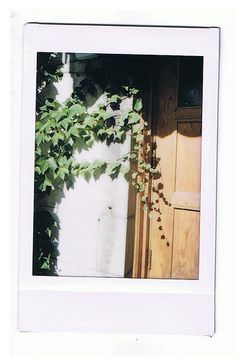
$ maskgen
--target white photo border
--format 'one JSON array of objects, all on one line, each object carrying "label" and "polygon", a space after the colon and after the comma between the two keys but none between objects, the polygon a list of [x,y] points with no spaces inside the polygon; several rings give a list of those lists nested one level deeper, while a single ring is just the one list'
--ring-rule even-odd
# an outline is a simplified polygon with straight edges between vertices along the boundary
[{"label": "white photo border", "polygon": [[[19,331],[63,331],[156,334],[186,334],[213,335],[215,328],[214,322],[215,253],[216,211],[217,123],[218,80],[219,60],[219,28],[196,28],[108,25],[25,24],[24,39],[23,89],[22,114],[21,160],[20,215],[19,295]],[[32,276],[33,216],[34,153],[35,98],[36,90],[36,68],[37,52],[66,52],[99,53],[204,56],[203,83],[203,119],[202,142],[200,243],[200,263],[199,280],[129,279],[109,278],[55,277]]]}]

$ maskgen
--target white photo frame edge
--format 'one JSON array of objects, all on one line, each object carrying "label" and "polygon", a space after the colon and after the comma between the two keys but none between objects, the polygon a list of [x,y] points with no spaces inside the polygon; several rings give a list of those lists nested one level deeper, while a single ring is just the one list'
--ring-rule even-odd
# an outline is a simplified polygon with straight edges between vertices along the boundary
[{"label": "white photo frame edge", "polygon": [[[55,331],[110,332],[214,335],[214,283],[215,261],[216,195],[217,116],[219,41],[219,28],[176,28],[144,26],[72,25],[25,24],[22,120],[21,179],[20,224],[19,294],[19,330],[24,331]],[[163,55],[194,55],[204,56],[203,107],[202,174],[201,209],[200,276],[198,281],[178,280],[151,280],[103,278],[49,277],[33,277],[31,267],[32,259],[33,191],[34,143],[34,121],[36,57],[37,51],[115,53],[139,53]],[[75,32],[80,34],[80,44],[75,43],[72,36]],[[116,50],[112,45],[116,37]],[[96,45],[93,40],[94,33],[96,37]],[[108,39],[112,33],[112,42]],[[99,313],[97,310],[98,302],[100,307]]]}]

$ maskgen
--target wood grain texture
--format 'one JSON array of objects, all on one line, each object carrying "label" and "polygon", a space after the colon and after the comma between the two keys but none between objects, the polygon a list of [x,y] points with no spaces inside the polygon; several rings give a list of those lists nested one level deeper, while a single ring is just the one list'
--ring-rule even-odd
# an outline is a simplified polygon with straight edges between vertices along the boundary
[{"label": "wood grain texture", "polygon": [[[160,160],[158,168],[161,177],[152,181],[152,188],[151,203],[158,203],[161,214],[155,211],[151,213],[150,224],[150,232],[149,247],[152,251],[152,262],[151,269],[148,273],[148,278],[170,278],[171,274],[172,256],[173,230],[173,207],[166,205],[159,197],[157,192],[159,184],[163,185],[163,194],[169,203],[174,189],[175,179],[176,127],[175,114],[177,91],[176,87],[177,73],[177,63],[176,59],[167,58],[159,67],[158,88],[157,86],[156,100],[157,106],[153,115],[155,123],[155,131],[154,135],[157,146],[156,155]],[[159,229],[161,226],[162,230]]]},{"label": "wood grain texture", "polygon": [[173,254],[173,258],[171,278],[182,279],[198,279],[199,267],[199,221],[200,215],[198,211],[189,211],[178,209],[176,208],[174,218],[174,235]]},{"label": "wood grain texture", "polygon": [[182,123],[178,123],[177,130],[178,130],[177,139],[176,180],[176,191],[193,192],[200,192],[200,187],[201,153],[201,122],[191,122],[189,123],[186,122]]},{"label": "wood grain texture", "polygon": [[200,210],[200,193],[194,192],[183,192],[177,191],[173,193],[171,201],[173,207],[175,208],[179,208],[193,210]]},{"label": "wood grain texture", "polygon": [[192,121],[201,120],[202,116],[202,111],[201,107],[178,107],[176,110],[176,112],[175,117],[177,121]]},{"label": "wood grain texture", "polygon": [[[201,107],[189,108],[185,107],[177,108],[177,92],[178,62],[177,58],[166,56],[158,61],[158,65],[148,69],[147,83],[149,88],[145,95],[146,109],[143,114],[144,120],[148,122],[152,135],[144,137],[143,150],[147,142],[154,144],[156,161],[158,165],[158,173],[153,179],[149,178],[149,184],[146,190],[149,200],[149,210],[144,213],[141,201],[142,194],[138,193],[136,199],[133,272],[132,276],[137,278],[190,279],[197,279],[199,269],[199,228],[201,176],[200,170],[201,164]],[[165,201],[160,196],[160,189]],[[149,154],[149,160],[152,164],[152,159]]]}]

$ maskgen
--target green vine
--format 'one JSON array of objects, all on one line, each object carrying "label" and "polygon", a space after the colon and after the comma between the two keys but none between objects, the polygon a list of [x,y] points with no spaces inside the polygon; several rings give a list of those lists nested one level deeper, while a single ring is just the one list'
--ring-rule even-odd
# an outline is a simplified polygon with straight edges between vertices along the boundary
[{"label": "green vine", "polygon": [[[54,191],[63,191],[65,184],[68,190],[79,176],[88,181],[93,177],[96,181],[103,173],[115,180],[121,173],[128,179],[138,192],[142,193],[141,199],[144,210],[153,208],[158,211],[153,204],[148,204],[148,193],[147,189],[149,178],[158,175],[158,161],[151,165],[149,158],[150,146],[143,147],[144,137],[148,131],[147,124],[142,117],[142,110],[143,106],[141,97],[137,97],[140,91],[135,87],[123,85],[116,91],[105,91],[106,98],[105,102],[97,106],[96,110],[90,113],[84,100],[74,94],[63,103],[47,98],[44,102],[40,96],[49,84],[60,80],[62,76],[60,70],[61,64],[58,54],[48,54],[46,61],[38,66],[38,93],[37,118],[35,128],[35,205],[37,205],[37,198],[42,198],[46,195],[50,195]],[[56,274],[56,261],[58,240],[59,220],[50,212],[44,210],[39,212],[35,211],[35,218],[34,241],[35,245],[34,272],[38,274]],[[130,152],[113,162],[97,159],[92,162],[78,162],[75,157],[76,151],[89,150],[96,142],[104,143],[108,146],[117,143],[124,143],[128,135],[132,138],[132,147]],[[123,100],[131,98],[133,104],[131,110],[121,111],[120,106]],[[159,187],[159,196],[166,201]],[[56,65],[47,65],[56,59]],[[131,160],[135,166],[130,166]],[[49,66],[53,71],[49,73]]]},{"label": "green vine", "polygon": [[[65,103],[61,104],[56,101],[50,101],[46,100],[44,105],[40,108],[40,112],[36,124],[35,173],[35,184],[39,191],[49,193],[55,189],[63,189],[64,182],[69,189],[76,177],[81,176],[88,180],[93,176],[96,180],[101,174],[105,173],[113,179],[117,177],[120,173],[127,176],[131,172],[132,182],[138,191],[143,192],[145,189],[145,183],[138,181],[138,175],[145,171],[153,174],[157,172],[157,168],[152,168],[150,164],[143,159],[138,159],[142,146],[146,123],[143,122],[141,114],[142,102],[140,98],[136,99],[131,110],[117,114],[112,110],[111,106],[120,102],[126,98],[138,94],[138,89],[125,87],[127,94],[123,96],[106,93],[107,97],[107,103],[99,106],[98,110],[92,113],[88,113],[87,109],[82,101],[74,98],[69,98]],[[79,164],[75,159],[74,154],[77,149],[87,150],[93,146],[95,142],[105,142],[108,146],[113,143],[122,143],[125,141],[127,134],[131,135],[134,144],[132,151],[126,154],[119,159],[111,163],[97,159],[92,163],[84,162]],[[131,159],[137,161],[138,171],[130,171],[129,161]]]}]

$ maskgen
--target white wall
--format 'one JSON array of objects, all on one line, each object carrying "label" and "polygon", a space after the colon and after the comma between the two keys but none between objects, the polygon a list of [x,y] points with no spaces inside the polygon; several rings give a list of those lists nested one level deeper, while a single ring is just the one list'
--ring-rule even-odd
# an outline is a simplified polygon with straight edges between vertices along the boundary
[{"label": "white wall", "polygon": [[[20,95],[21,47],[22,25],[27,21],[85,22],[110,23],[131,23],[167,25],[204,26],[221,26],[221,72],[220,95],[219,148],[218,199],[217,281],[216,286],[216,334],[211,338],[207,337],[181,336],[145,336],[139,333],[135,335],[96,335],[52,333],[19,333],[15,330],[16,316],[16,310],[17,268],[16,264],[12,265],[14,287],[12,293],[13,303],[12,310],[13,314],[12,325],[12,342],[11,346],[15,357],[28,358],[50,358],[54,356],[61,358],[80,357],[84,358],[89,355],[94,358],[129,357],[184,358],[223,358],[236,358],[235,343],[236,301],[235,260],[236,247],[235,234],[235,212],[234,205],[236,201],[236,197],[234,189],[236,181],[236,174],[234,161],[236,124],[234,110],[236,74],[235,59],[236,53],[235,49],[236,33],[235,21],[236,15],[235,9],[223,9],[217,10],[218,5],[215,1],[213,9],[210,2],[205,0],[202,8],[184,8],[190,6],[189,2],[178,9],[169,8],[160,9],[159,2],[154,10],[146,11],[147,3],[142,3],[142,12],[108,12],[74,11],[70,11],[59,14],[55,12],[31,12],[15,19],[15,31],[17,35],[15,41],[15,52],[18,56],[18,62],[15,66],[15,90],[19,93],[14,98],[15,109],[13,119],[12,148],[14,161],[13,176],[13,233],[13,242],[11,254],[14,258],[13,263],[17,263],[18,213],[18,193],[16,179],[19,174],[19,123]],[[2,323],[2,332],[3,343],[9,339],[6,333],[7,322]],[[134,11],[133,5],[126,2],[127,8]],[[7,351],[5,358],[14,356]],[[180,0],[178,6],[184,3]],[[136,9],[140,8],[136,2]],[[6,306],[1,306],[4,311]],[[201,6],[200,0],[197,6]]]},{"label": "white wall", "polygon": [[[59,276],[87,276],[110,277],[124,277],[128,200],[128,182],[121,173],[114,181],[108,175],[104,174],[95,181],[92,177],[89,182],[80,177],[76,179],[73,188],[68,189],[64,186],[63,195],[59,203],[55,203],[53,193],[47,200],[48,207],[44,207],[49,210],[54,205],[54,212],[58,217],[60,226],[57,264],[58,268],[57,272]],[[91,149],[75,152],[75,157],[79,163],[88,162],[92,163],[96,159],[112,162],[117,160],[130,151],[130,135],[123,144],[112,144],[108,147],[105,143],[95,143]],[[57,94],[55,99],[60,102],[64,102],[72,94],[74,87],[78,86],[82,79],[73,73],[82,73],[84,65],[83,61],[73,61],[71,65],[71,55],[65,57],[65,63],[62,68],[63,74],[63,79],[54,84]],[[106,103],[106,96],[102,94],[97,98],[93,99],[94,104],[87,109],[91,113],[96,110],[98,104]],[[132,98],[122,101],[121,110],[129,110],[132,105]],[[50,89],[47,94],[50,98]]]}]

